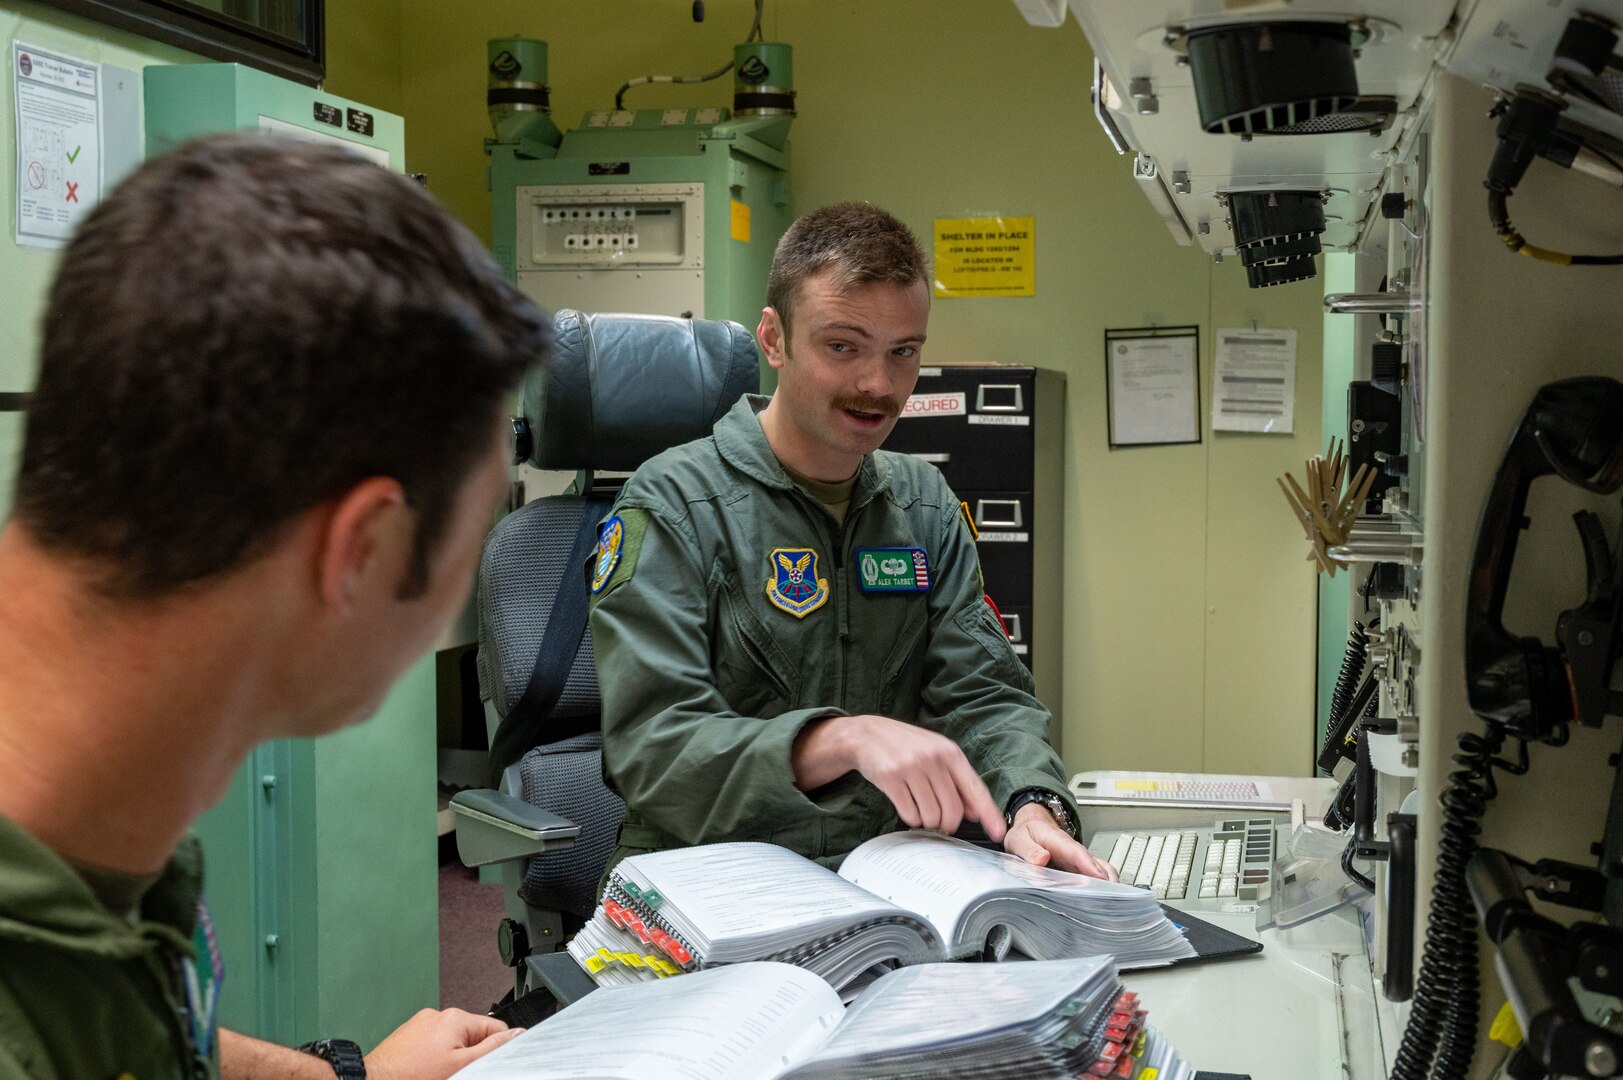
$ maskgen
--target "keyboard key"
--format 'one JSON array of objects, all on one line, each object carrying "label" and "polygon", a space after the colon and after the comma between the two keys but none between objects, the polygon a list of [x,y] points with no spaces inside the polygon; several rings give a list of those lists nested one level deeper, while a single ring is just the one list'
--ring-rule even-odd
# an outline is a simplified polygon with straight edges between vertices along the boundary
[{"label": "keyboard key", "polygon": [[1230,875],[1226,875],[1221,878],[1217,893],[1218,897],[1235,897],[1237,889],[1237,880],[1235,876]]},{"label": "keyboard key", "polygon": [[1114,844],[1108,861],[1119,869],[1122,867],[1131,846],[1131,839],[1126,834],[1117,838]]}]

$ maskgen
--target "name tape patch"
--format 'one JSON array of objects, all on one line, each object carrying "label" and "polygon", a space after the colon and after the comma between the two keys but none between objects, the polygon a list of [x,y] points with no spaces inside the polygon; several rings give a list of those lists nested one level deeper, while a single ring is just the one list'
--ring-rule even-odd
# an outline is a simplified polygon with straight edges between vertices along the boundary
[{"label": "name tape patch", "polygon": [[864,592],[925,592],[931,587],[928,557],[924,548],[860,548],[856,553],[859,588]]}]

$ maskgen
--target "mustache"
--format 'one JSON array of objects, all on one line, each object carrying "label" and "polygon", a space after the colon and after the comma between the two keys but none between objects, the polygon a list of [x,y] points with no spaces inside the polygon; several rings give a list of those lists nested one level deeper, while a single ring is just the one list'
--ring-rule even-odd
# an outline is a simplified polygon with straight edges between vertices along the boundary
[{"label": "mustache", "polygon": [[838,410],[880,414],[888,418],[899,416],[902,408],[902,403],[894,398],[880,398],[861,396],[850,396],[833,399],[832,407]]}]

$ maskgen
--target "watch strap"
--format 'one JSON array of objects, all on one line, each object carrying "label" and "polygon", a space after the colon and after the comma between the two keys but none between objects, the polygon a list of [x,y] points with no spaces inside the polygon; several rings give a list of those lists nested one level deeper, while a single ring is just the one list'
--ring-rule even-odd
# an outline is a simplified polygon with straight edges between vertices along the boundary
[{"label": "watch strap", "polygon": [[322,1039],[300,1046],[299,1051],[321,1058],[331,1066],[338,1080],[365,1080],[367,1073],[361,1048],[354,1041],[343,1039]]},{"label": "watch strap", "polygon": [[1078,822],[1074,814],[1064,800],[1054,792],[1039,788],[1028,788],[1017,792],[1010,800],[1006,814],[1006,824],[1012,828],[1017,812],[1024,806],[1033,802],[1042,804],[1051,813],[1058,825],[1074,839],[1080,839]]}]

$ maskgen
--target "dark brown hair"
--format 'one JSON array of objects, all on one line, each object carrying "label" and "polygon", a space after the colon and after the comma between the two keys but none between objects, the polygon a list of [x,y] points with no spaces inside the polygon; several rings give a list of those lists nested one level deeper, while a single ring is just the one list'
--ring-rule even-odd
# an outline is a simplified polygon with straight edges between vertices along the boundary
[{"label": "dark brown hair", "polygon": [[899,219],[870,203],[842,202],[810,212],[795,220],[777,244],[769,276],[767,302],[778,314],[786,339],[789,335],[792,310],[805,279],[830,268],[835,272],[835,287],[842,291],[879,281],[906,286],[925,279],[929,271],[925,256],[914,234]]},{"label": "dark brown hair", "polygon": [[64,254],[44,315],[39,375],[28,415],[16,491],[16,519],[51,551],[88,561],[104,594],[125,600],[157,596],[242,565],[263,553],[295,517],[373,475],[399,480],[417,517],[414,557],[400,594],[420,594],[457,490],[489,444],[505,398],[551,341],[550,319],[511,285],[475,238],[414,183],[340,148],[253,135],[202,138],[144,164],[87,217]]}]

